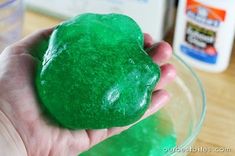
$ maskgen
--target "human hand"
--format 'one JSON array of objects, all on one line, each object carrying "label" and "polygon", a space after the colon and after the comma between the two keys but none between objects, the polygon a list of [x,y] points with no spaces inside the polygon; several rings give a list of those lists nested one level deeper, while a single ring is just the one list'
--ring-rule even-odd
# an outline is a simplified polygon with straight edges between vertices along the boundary
[{"label": "human hand", "polygon": [[[15,129],[21,138],[27,151],[27,156],[75,156],[90,148],[94,145],[113,135],[117,134],[131,126],[110,128],[111,129],[91,130],[81,130],[73,131],[53,125],[46,120],[41,111],[39,102],[37,100],[34,85],[35,67],[38,61],[35,56],[40,59],[42,50],[43,52],[47,47],[38,50],[37,45],[46,44],[53,29],[48,29],[46,30],[42,30],[31,35],[5,49],[0,56],[0,110],[9,120]],[[174,79],[176,72],[173,66],[169,64],[164,64],[168,61],[172,54],[171,46],[165,42],[159,42],[149,53],[149,54],[157,64],[161,65],[162,75],[159,83],[156,87],[152,95],[152,101],[150,106],[142,118],[143,119],[159,110],[166,102],[169,98],[168,93],[162,88]],[[153,44],[152,38],[149,35],[145,34],[145,48],[150,48]]]}]

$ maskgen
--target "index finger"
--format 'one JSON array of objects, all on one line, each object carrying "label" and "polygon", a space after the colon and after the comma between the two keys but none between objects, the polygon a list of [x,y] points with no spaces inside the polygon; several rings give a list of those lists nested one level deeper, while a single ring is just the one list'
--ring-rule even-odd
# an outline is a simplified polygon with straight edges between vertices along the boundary
[{"label": "index finger", "polygon": [[33,33],[32,34],[25,37],[21,40],[16,43],[17,44],[19,44],[26,47],[26,48],[30,48],[31,47],[36,45],[34,44],[37,44],[42,41],[44,40],[48,40],[54,28],[49,28],[45,29],[39,30]]},{"label": "index finger", "polygon": [[31,55],[41,61],[48,47],[49,41],[50,36],[53,31],[53,28],[48,28],[50,29],[45,29],[37,31],[17,42],[13,45],[13,48],[18,47],[20,47],[24,49],[23,52]]}]

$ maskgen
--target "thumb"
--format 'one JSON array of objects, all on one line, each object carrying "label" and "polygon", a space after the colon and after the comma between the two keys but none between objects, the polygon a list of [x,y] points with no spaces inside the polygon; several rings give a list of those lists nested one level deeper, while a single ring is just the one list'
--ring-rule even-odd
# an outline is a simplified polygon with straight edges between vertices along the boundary
[{"label": "thumb", "polygon": [[41,61],[43,56],[45,52],[48,47],[48,44],[50,36],[53,31],[54,28],[50,28],[46,29],[43,29],[35,32],[25,37],[21,40],[17,42],[13,45],[11,46],[16,47],[20,47],[24,49],[25,49],[24,52],[29,54]]},{"label": "thumb", "polygon": [[25,37],[21,40],[18,42],[16,43],[19,44],[23,45],[29,48],[30,47],[31,47],[40,42],[43,40],[48,40],[54,28],[55,27],[51,28],[50,28],[39,30]]},{"label": "thumb", "polygon": [[41,61],[45,52],[48,47],[49,42],[49,38],[53,30],[53,28],[48,28],[50,29],[46,29],[38,31],[34,33],[20,41],[26,48],[29,53],[34,57]]}]

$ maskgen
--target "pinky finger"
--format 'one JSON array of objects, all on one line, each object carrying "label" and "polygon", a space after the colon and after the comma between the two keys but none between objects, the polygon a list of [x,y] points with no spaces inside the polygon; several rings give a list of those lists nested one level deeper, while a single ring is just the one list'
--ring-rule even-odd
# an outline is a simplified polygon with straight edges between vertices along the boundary
[{"label": "pinky finger", "polygon": [[163,90],[159,90],[154,92],[153,92],[152,96],[152,100],[151,104],[148,109],[145,113],[142,118],[133,124],[123,127],[116,127],[108,129],[107,136],[110,137],[114,135],[118,134],[134,125],[135,124],[148,117],[156,112],[166,104],[169,99],[169,93],[167,91]]}]

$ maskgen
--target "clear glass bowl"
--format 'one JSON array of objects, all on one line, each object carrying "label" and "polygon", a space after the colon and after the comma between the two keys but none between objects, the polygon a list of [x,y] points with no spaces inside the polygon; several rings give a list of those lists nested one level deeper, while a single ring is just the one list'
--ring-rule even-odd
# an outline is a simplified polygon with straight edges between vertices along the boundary
[{"label": "clear glass bowl", "polygon": [[177,76],[174,82],[167,86],[166,90],[171,94],[171,98],[167,106],[164,107],[161,111],[168,114],[171,118],[176,135],[177,139],[177,147],[170,149],[165,149],[169,151],[168,152],[167,156],[182,156],[186,155],[190,152],[190,148],[198,135],[203,123],[205,117],[206,109],[206,96],[203,88],[201,83],[199,79],[195,73],[182,59],[175,55],[171,59],[170,63],[176,67],[177,72]]},{"label": "clear glass bowl", "polygon": [[0,54],[4,48],[10,44],[15,42],[16,41],[21,38],[22,28],[23,21],[23,17],[24,9],[22,0],[0,0]]}]

